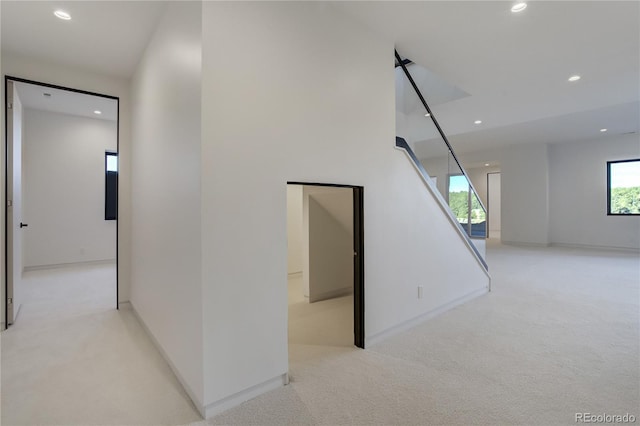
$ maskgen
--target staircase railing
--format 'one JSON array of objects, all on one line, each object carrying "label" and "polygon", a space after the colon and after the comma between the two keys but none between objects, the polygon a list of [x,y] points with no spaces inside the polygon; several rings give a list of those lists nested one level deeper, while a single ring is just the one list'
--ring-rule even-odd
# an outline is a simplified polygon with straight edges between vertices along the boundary
[{"label": "staircase railing", "polygon": [[[465,170],[461,164],[441,127],[407,67],[414,66],[410,60],[401,58],[396,50],[396,69],[402,69],[402,75],[396,74],[396,80],[404,77],[405,81],[395,81],[406,90],[396,95],[397,125],[396,146],[405,150],[419,172],[428,184],[439,192],[439,199],[451,219],[456,223],[475,254],[487,270],[487,265],[478,248],[480,244],[484,250],[484,240],[487,236],[487,211]],[[410,84],[412,91],[405,86],[406,81]]]}]

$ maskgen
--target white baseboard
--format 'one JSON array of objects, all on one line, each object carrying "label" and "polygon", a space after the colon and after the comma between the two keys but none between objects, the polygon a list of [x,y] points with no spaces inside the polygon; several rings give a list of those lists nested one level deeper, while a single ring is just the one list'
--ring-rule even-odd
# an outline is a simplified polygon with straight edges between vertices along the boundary
[{"label": "white baseboard", "polygon": [[205,408],[195,395],[195,394],[182,377],[156,338],[135,308],[132,302],[128,301],[119,303],[120,309],[130,309],[141,325],[161,355],[167,363],[177,379],[191,400],[193,405],[203,418],[205,418]]},{"label": "white baseboard", "polygon": [[242,403],[258,396],[266,392],[279,388],[284,385],[288,384],[289,380],[288,373],[284,373],[266,381],[212,403],[208,404],[205,408],[205,418],[209,418],[221,413]]},{"label": "white baseboard", "polygon": [[350,287],[343,288],[327,292],[314,296],[313,298],[309,297],[309,303],[312,303],[316,302],[345,296],[353,294],[353,289],[354,288]]},{"label": "white baseboard", "polygon": [[610,246],[588,245],[584,244],[564,243],[553,243],[550,245],[554,247],[569,248],[581,249],[592,250],[615,251],[620,251],[632,253],[636,253],[640,252],[640,248],[618,247]]},{"label": "white baseboard", "polygon": [[414,318],[392,327],[388,329],[370,336],[365,336],[365,347],[370,347],[394,335],[412,328],[457,306],[465,303],[489,292],[489,287],[474,290],[474,291],[466,295],[452,301],[444,305],[429,311]]},{"label": "white baseboard", "polygon": [[501,243],[507,245],[525,247],[548,247],[551,245],[548,243],[538,243],[528,242],[510,241],[502,240]]},{"label": "white baseboard", "polygon": [[56,269],[69,267],[80,266],[100,265],[107,264],[116,264],[116,259],[105,259],[101,260],[96,260],[80,262],[65,263],[57,264],[44,265],[28,266],[23,268],[24,273],[25,272],[50,269]]}]

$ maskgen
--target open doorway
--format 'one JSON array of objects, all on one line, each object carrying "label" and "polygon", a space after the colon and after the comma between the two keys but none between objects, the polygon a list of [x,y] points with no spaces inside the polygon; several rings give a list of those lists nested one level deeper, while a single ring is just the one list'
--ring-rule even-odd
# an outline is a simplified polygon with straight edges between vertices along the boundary
[{"label": "open doorway", "polygon": [[491,172],[487,174],[487,203],[488,225],[488,238],[496,240],[501,240],[501,176],[500,172]]},{"label": "open doorway", "polygon": [[41,317],[42,312],[54,312],[60,304],[67,310],[75,303],[85,313],[88,306],[118,308],[118,223],[117,219],[118,191],[118,136],[119,100],[114,97],[7,76],[5,80],[5,183],[5,285],[3,289],[3,329],[17,322],[26,306],[32,317]]},{"label": "open doorway", "polygon": [[355,346],[364,349],[364,245],[363,212],[363,188],[356,186],[328,184],[289,182],[287,188],[288,268],[289,302],[289,342],[331,346]]}]

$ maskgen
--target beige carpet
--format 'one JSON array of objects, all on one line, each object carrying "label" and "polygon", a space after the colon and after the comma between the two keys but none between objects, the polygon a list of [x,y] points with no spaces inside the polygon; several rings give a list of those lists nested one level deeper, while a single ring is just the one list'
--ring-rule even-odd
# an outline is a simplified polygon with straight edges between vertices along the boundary
[{"label": "beige carpet", "polygon": [[575,424],[575,413],[620,414],[631,413],[640,419],[639,297],[640,267],[638,255],[633,253],[555,248],[531,248],[505,247],[489,243],[488,260],[493,278],[492,293],[448,312],[405,333],[400,334],[364,351],[332,345],[291,345],[290,353],[291,384],[247,402],[212,419],[193,425],[306,425],[536,425]]},{"label": "beige carpet", "polygon": [[[290,332],[294,341],[290,346],[291,384],[251,400],[208,421],[201,421],[171,372],[129,310],[113,311],[112,287],[96,284],[112,278],[113,270],[81,270],[69,276],[54,271],[54,281],[34,279],[32,298],[20,314],[18,324],[2,334],[2,424],[117,425],[183,424],[276,425],[340,425],[347,424],[424,425],[439,424],[534,425],[575,424],[575,412],[639,415],[639,296],[640,268],[638,254],[553,248],[534,249],[489,245],[488,258],[493,277],[493,292],[363,351],[351,347],[345,334],[330,333],[331,329],[345,332],[344,301],[329,301],[335,306],[301,313],[309,323],[292,321]],[[79,297],[75,302],[62,290],[46,295],[46,282],[69,286],[67,290]],[[311,337],[298,331],[316,326]],[[328,314],[328,327],[323,327],[322,313]]]},{"label": "beige carpet", "polygon": [[115,310],[115,265],[102,265],[67,268],[29,272],[25,276],[25,303],[21,309],[16,324],[1,334],[1,415],[2,425],[151,425],[187,423],[201,419],[169,368],[155,348],[130,309]]}]

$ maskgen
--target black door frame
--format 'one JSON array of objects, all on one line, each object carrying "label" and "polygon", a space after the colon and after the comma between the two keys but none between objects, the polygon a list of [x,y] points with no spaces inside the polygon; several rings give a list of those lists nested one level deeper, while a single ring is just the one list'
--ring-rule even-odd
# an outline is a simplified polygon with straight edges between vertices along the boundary
[{"label": "black door frame", "polygon": [[288,181],[286,185],[299,185],[344,188],[351,188],[353,193],[353,237],[354,259],[354,283],[353,287],[354,295],[354,346],[365,349],[365,301],[364,294],[365,290],[364,277],[364,187],[355,185],[338,184],[311,182]]},{"label": "black door frame", "polygon": [[[4,92],[5,144],[4,148],[5,156],[5,180],[4,195],[6,201],[8,193],[7,181],[8,175],[8,159],[6,154],[8,149],[8,134],[6,125],[8,117],[8,111],[7,107],[8,99],[8,95],[7,90],[9,81],[29,84],[61,90],[82,94],[115,100],[117,104],[117,116],[116,120],[117,130],[116,129],[117,142],[116,149],[119,156],[120,151],[119,147],[120,141],[119,135],[120,125],[120,101],[119,97],[93,92],[47,83],[6,75],[4,77]],[[5,300],[3,301],[5,308],[5,326],[8,327],[8,306],[7,302],[8,278],[6,265],[8,260],[7,224],[7,203],[5,202],[4,210],[5,214],[4,227],[4,241],[5,253],[4,257],[5,293]],[[119,309],[119,220],[116,220],[116,309]],[[116,178],[117,200],[119,206],[119,171]]]}]

